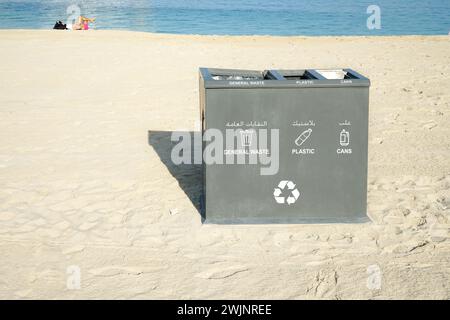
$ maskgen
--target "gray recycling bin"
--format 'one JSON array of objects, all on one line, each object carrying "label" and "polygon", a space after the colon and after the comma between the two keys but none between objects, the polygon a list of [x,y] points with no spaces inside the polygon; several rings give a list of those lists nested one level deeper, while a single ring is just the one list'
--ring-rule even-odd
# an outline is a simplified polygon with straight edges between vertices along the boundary
[{"label": "gray recycling bin", "polygon": [[350,69],[267,70],[263,71],[233,70],[200,68],[200,111],[203,135],[203,190],[202,213],[205,223],[292,223],[357,222],[366,221],[368,132],[368,115],[369,79]]}]

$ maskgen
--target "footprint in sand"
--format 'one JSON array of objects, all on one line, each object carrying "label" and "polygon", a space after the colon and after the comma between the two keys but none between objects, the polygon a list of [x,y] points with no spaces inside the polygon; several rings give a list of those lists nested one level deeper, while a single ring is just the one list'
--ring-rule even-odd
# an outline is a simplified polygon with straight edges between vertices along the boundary
[{"label": "footprint in sand", "polygon": [[249,270],[250,269],[244,266],[231,266],[233,267],[218,268],[210,269],[206,271],[196,274],[195,277],[205,279],[223,279],[231,277],[243,272],[245,272]]}]

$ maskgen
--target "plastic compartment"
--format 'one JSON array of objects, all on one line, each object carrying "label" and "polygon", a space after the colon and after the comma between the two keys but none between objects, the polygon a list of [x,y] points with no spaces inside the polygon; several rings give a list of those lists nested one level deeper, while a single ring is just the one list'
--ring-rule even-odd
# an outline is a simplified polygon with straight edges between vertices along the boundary
[{"label": "plastic compartment", "polygon": [[306,70],[276,70],[279,74],[285,78],[285,80],[298,80],[313,79],[317,79],[317,77],[313,75],[310,71]]}]

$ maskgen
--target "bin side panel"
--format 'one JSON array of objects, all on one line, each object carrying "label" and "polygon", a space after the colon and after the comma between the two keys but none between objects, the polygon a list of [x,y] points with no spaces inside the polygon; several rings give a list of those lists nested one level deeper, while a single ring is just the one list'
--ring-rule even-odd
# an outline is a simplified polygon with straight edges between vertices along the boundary
[{"label": "bin side panel", "polygon": [[[260,129],[279,130],[279,141],[278,169],[274,175],[261,175],[262,164],[222,164],[205,165],[205,211],[207,223],[238,223],[345,222],[366,221],[368,113],[368,87],[343,87],[341,88],[270,88],[240,89],[206,89],[206,98],[205,129],[214,128],[222,132],[225,145],[226,129],[255,130],[258,134]],[[278,158],[272,152],[272,163]]]}]

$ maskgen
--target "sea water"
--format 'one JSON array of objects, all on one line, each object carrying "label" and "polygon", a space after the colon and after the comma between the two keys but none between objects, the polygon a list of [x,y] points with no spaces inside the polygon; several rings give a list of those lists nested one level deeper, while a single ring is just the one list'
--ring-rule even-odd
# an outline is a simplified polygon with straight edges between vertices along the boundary
[{"label": "sea water", "polygon": [[[41,29],[51,29],[56,20],[69,21],[80,14],[96,18],[95,29],[120,29],[163,33],[237,35],[368,35],[450,34],[450,0],[328,0],[281,0],[277,1],[261,0],[106,0],[91,1],[83,0],[0,0],[0,28]],[[379,13],[378,24],[374,26],[372,18]]]}]

